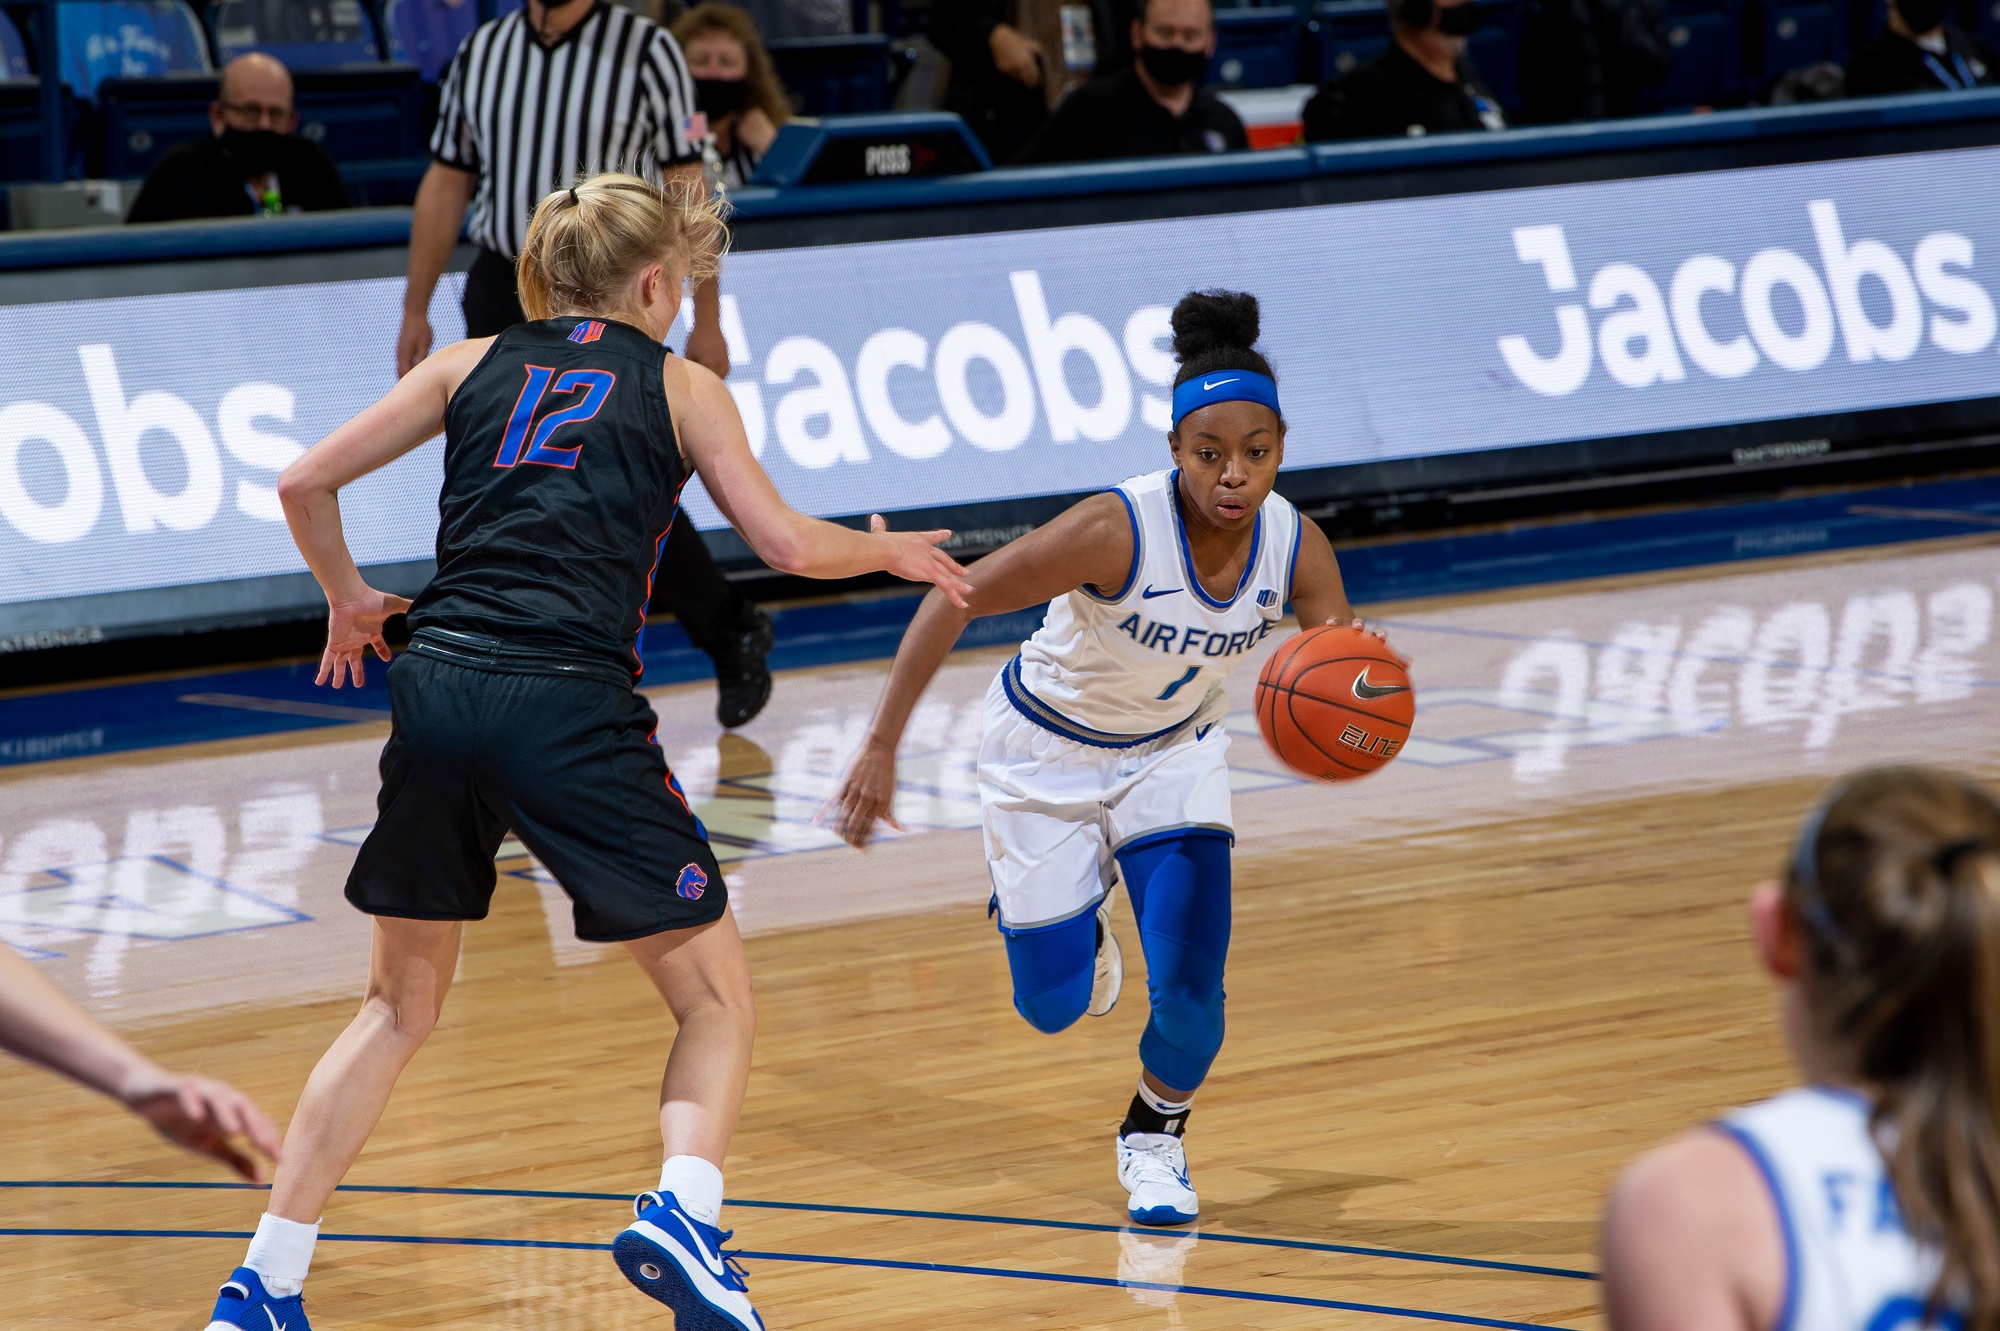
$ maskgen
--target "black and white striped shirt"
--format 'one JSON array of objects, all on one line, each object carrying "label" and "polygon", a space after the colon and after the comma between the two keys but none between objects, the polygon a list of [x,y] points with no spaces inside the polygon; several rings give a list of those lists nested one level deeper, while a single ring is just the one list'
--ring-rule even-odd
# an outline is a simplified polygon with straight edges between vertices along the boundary
[{"label": "black and white striped shirt", "polygon": [[533,208],[546,193],[604,170],[626,170],[655,179],[668,167],[697,161],[706,122],[695,116],[692,84],[680,49],[668,31],[621,6],[593,0],[593,11],[550,48],[541,46],[522,8],[481,26],[462,44],[446,75],[430,150],[445,165],[479,173],[466,230],[475,243],[509,257],[518,256]]}]

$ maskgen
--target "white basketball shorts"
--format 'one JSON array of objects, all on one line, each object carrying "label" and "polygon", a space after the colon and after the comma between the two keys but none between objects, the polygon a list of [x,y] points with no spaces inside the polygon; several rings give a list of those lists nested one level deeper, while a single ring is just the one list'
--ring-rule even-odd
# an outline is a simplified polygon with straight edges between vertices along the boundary
[{"label": "white basketball shorts", "polygon": [[1140,837],[1181,828],[1208,828],[1234,833],[1227,765],[1226,694],[1214,689],[1186,723],[1161,738],[1128,749],[1106,748],[1074,742],[1039,726],[1014,708],[997,677],[986,695],[983,734],[977,767],[987,860],[1003,929],[1013,933],[1051,926],[1096,908],[1114,880],[1116,851]]}]

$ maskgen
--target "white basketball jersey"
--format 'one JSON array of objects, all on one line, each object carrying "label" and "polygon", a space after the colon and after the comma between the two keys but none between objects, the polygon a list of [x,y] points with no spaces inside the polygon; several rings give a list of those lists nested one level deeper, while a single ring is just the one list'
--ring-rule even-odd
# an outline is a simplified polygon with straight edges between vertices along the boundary
[{"label": "white basketball jersey", "polygon": [[[1725,1116],[1719,1125],[1747,1148],[1764,1174],[1781,1218],[1787,1252],[1788,1286],[1778,1331],[1917,1331],[1926,1324],[1922,1315],[1939,1267],[1938,1255],[1909,1236],[1878,1148],[1869,1131],[1870,1104],[1862,1095],[1839,1088],[1797,1089]],[[1948,1326],[1963,1325],[1948,1309],[1939,1319]]]},{"label": "white basketball jersey", "polygon": [[1234,593],[1226,601],[1213,598],[1195,576],[1176,492],[1177,471],[1168,470],[1137,477],[1117,487],[1133,527],[1134,559],[1125,584],[1107,596],[1087,586],[1050,601],[1044,623],[1003,671],[1003,685],[1013,706],[1039,724],[1080,743],[1123,748],[1156,739],[1190,719],[1234,662],[1275,628],[1288,604],[1301,527],[1297,510],[1275,492],[1266,498],[1255,517],[1248,560]]}]

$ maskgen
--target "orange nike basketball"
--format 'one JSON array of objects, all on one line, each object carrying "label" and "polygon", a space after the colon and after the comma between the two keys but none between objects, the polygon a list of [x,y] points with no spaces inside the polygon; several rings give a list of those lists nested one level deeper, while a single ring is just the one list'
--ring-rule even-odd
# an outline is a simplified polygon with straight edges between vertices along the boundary
[{"label": "orange nike basketball", "polygon": [[1266,744],[1287,767],[1312,780],[1334,781],[1354,779],[1376,771],[1403,749],[1414,717],[1414,696],[1406,665],[1375,635],[1347,626],[1324,625],[1304,630],[1269,656],[1256,687],[1256,718]]}]

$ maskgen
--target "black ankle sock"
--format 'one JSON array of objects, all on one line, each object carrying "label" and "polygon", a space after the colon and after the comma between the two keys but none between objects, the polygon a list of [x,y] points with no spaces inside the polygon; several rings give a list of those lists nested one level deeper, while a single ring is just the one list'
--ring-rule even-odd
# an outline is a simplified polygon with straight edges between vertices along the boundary
[{"label": "black ankle sock", "polygon": [[1166,1134],[1178,1137],[1183,1135],[1191,1109],[1184,1109],[1171,1116],[1163,1114],[1146,1103],[1143,1097],[1135,1093],[1119,1131],[1120,1137],[1136,1133]]}]

